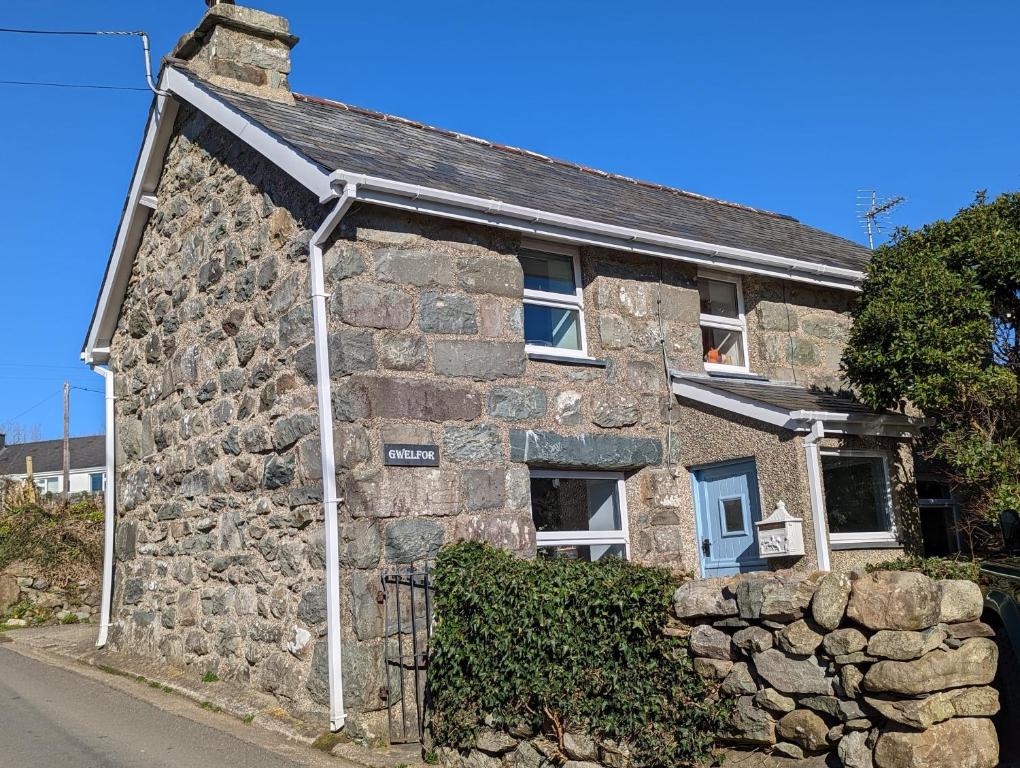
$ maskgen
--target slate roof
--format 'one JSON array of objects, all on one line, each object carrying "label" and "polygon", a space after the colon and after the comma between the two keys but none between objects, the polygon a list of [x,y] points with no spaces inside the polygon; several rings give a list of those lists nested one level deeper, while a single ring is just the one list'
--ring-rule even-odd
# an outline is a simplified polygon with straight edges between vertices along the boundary
[{"label": "slate roof", "polygon": [[296,103],[290,105],[232,91],[206,83],[179,64],[174,68],[259,124],[327,171],[340,170],[430,187],[597,222],[853,270],[863,270],[872,254],[863,246],[801,223],[792,217],[712,199],[692,193],[626,178],[353,106],[296,94]]},{"label": "slate roof", "polygon": [[[33,460],[33,472],[40,473],[58,471],[63,467],[62,440],[58,439],[8,445],[0,449],[0,476],[24,474],[26,465],[25,458],[30,455]],[[97,436],[73,437],[69,439],[70,457],[70,467],[72,471],[105,466],[105,438],[102,434]]]},{"label": "slate roof", "polygon": [[749,377],[737,377],[674,373],[672,378],[725,394],[734,395],[787,411],[816,411],[853,414],[895,416],[894,412],[874,410],[847,394],[810,389],[794,384]]}]

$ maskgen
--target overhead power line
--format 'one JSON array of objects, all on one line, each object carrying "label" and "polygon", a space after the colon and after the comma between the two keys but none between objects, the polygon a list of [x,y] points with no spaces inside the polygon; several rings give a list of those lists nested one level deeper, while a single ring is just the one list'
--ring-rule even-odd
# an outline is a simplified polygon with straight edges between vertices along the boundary
[{"label": "overhead power line", "polygon": [[0,85],[33,86],[78,89],[87,89],[121,91],[132,91],[149,92],[149,88],[121,86],[90,84],[79,84],[31,81],[0,80]]},{"label": "overhead power line", "polygon": [[44,404],[55,397],[63,393],[59,390],[52,393],[33,405],[16,415],[10,418],[9,421],[12,422],[16,421],[23,416]]},{"label": "overhead power line", "polygon": [[[124,37],[139,37],[142,42],[145,64],[146,81],[150,90],[158,96],[168,95],[156,87],[152,74],[149,37],[143,30],[127,31],[93,31],[71,30],[51,30],[16,28],[0,28],[0,33],[42,36],[67,36]],[[47,84],[37,83],[41,85],[49,85],[53,87],[78,87],[70,84]],[[86,86],[94,88],[121,90],[121,87],[108,86]],[[16,84],[28,85],[27,81]]]}]

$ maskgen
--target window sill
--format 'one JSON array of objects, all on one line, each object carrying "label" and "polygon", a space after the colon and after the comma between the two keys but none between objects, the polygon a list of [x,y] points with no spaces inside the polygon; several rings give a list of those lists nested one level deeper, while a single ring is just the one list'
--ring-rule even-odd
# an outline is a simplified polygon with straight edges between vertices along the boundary
[{"label": "window sill", "polygon": [[538,352],[528,351],[527,356],[529,360],[570,365],[604,368],[608,365],[608,360],[588,357],[584,357],[569,355],[564,355],[547,352]]},{"label": "window sill", "polygon": [[876,549],[901,549],[905,546],[901,541],[894,539],[852,540],[830,540],[830,549],[834,551],[851,550]]}]

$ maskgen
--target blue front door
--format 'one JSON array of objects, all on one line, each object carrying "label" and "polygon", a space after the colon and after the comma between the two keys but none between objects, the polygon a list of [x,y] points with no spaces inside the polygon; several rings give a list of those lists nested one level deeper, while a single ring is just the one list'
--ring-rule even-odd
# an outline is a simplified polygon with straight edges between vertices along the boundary
[{"label": "blue front door", "polygon": [[754,524],[761,519],[756,471],[753,459],[694,470],[694,482],[703,577],[710,577],[765,569],[765,561],[759,557]]}]

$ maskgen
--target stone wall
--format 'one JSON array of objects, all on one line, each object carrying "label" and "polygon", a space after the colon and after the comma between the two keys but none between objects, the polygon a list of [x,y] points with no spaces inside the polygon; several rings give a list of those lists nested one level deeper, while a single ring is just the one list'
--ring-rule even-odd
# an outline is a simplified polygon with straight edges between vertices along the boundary
[{"label": "stone wall", "polygon": [[156,193],[158,203],[143,237],[112,346],[111,365],[116,377],[117,488],[116,576],[110,644],[272,692],[291,712],[315,711],[318,721],[328,698],[325,661],[321,483],[298,458],[297,441],[317,430],[315,386],[297,374],[297,353],[311,335],[308,307],[308,240],[324,211],[316,199],[221,128],[183,105]]},{"label": "stone wall", "polygon": [[[98,616],[101,592],[99,584],[94,580],[84,580],[61,586],[40,575],[35,567],[25,564],[15,563],[0,572],[0,617],[4,616],[11,608],[19,603],[26,602],[50,614],[57,620],[68,620],[72,615],[76,621],[89,621]],[[20,623],[17,618],[9,622]]]},{"label": "stone wall", "polygon": [[[990,686],[996,673],[997,651],[992,629],[980,621],[983,604],[980,588],[972,581],[932,580],[922,574],[901,572],[807,573],[783,572],[687,582],[674,594],[675,623],[665,631],[688,638],[695,672],[718,684],[718,694],[733,697],[735,704],[726,730],[719,735],[719,747],[728,753],[726,763],[740,764],[753,751],[753,765],[841,765],[845,768],[994,768],[998,763],[997,735],[991,719],[999,710],[998,693]],[[559,743],[549,735],[523,731],[511,733],[482,728],[474,749],[464,753],[441,747],[436,751],[443,764],[460,768],[536,768],[564,763],[569,768],[625,768],[630,765],[626,745],[600,742],[584,734],[567,733]]]}]

